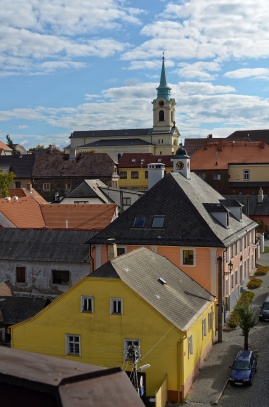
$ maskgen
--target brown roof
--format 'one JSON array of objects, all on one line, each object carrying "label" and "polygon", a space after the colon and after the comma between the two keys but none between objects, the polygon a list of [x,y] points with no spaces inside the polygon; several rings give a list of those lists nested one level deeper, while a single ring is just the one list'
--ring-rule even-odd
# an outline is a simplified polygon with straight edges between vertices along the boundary
[{"label": "brown roof", "polygon": [[204,149],[205,145],[209,143],[215,142],[216,143],[220,140],[224,140],[221,138],[214,138],[210,136],[206,137],[208,138],[186,138],[184,143],[184,147],[188,155],[191,156],[196,152],[200,150]]},{"label": "brown roof", "polygon": [[0,198],[0,212],[18,228],[45,228],[45,223],[41,212],[39,203],[36,200],[29,196],[30,197],[26,197],[15,199],[11,197],[9,201],[7,198]]},{"label": "brown roof", "polygon": [[201,170],[224,169],[228,169],[228,165],[234,163],[267,163],[269,160],[269,146],[262,142],[240,141],[234,141],[225,139],[221,139],[218,143],[208,143],[206,148],[193,154],[190,161],[192,171]]},{"label": "brown roof", "polygon": [[60,178],[65,177],[82,177],[87,178],[111,177],[115,167],[115,163],[109,155],[105,153],[91,153],[93,154],[79,155],[73,160],[68,159],[67,157],[59,154],[52,154],[38,155],[36,156],[33,170],[33,178],[44,177],[56,177]]},{"label": "brown roof", "polygon": [[40,203],[47,203],[47,202],[35,189],[30,186],[28,187],[30,188],[9,188],[9,196],[12,197],[16,196],[20,198],[28,196],[30,196]]},{"label": "brown roof", "polygon": [[153,163],[157,163],[159,162],[165,164],[166,167],[173,167],[173,155],[154,155],[150,153],[124,153],[121,157],[118,162],[118,166],[119,168],[128,167],[132,168],[143,167],[147,167],[148,164]]},{"label": "brown roof", "polygon": [[96,230],[102,230],[112,222],[116,218],[117,205],[113,204],[84,204],[86,205],[78,204],[42,204],[40,207],[47,228],[52,229],[66,229],[64,228],[73,229]]}]

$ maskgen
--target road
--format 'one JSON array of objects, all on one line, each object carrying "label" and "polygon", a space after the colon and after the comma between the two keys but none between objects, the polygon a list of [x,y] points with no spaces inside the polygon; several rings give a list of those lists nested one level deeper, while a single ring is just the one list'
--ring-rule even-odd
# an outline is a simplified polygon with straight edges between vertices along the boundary
[{"label": "road", "polygon": [[259,322],[250,334],[250,348],[258,352],[258,368],[253,381],[253,385],[250,387],[233,387],[228,384],[227,385],[220,400],[218,405],[221,407],[269,407],[269,322]]}]

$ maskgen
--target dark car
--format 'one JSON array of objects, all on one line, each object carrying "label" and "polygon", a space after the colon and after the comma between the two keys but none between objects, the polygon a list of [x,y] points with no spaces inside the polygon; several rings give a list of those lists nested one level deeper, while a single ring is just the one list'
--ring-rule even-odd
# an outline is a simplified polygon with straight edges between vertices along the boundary
[{"label": "dark car", "polygon": [[263,305],[260,307],[260,311],[259,318],[262,320],[269,320],[269,296],[267,296],[264,302],[263,301]]},{"label": "dark car", "polygon": [[241,350],[237,355],[231,367],[231,371],[229,380],[231,385],[252,385],[252,382],[254,374],[257,370],[257,359],[255,354],[253,351],[245,350]]}]

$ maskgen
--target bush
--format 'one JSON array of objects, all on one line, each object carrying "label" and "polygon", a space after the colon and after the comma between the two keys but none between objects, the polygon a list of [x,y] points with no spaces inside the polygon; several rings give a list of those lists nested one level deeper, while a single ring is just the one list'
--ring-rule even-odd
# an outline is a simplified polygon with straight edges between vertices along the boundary
[{"label": "bush", "polygon": [[253,289],[257,288],[261,286],[262,280],[257,278],[253,278],[248,282],[247,286],[249,289]]},{"label": "bush", "polygon": [[266,275],[269,270],[269,267],[267,266],[265,266],[259,265],[254,273],[255,276],[260,275],[260,276],[265,275]]}]

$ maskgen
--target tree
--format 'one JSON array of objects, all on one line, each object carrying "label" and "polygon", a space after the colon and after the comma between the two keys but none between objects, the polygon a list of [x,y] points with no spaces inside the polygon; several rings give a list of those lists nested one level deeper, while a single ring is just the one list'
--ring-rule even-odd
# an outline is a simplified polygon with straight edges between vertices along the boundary
[{"label": "tree", "polygon": [[7,141],[7,145],[12,149],[12,153],[13,155],[17,155],[18,153],[15,146],[13,142],[10,138],[8,134],[6,137]]},{"label": "tree", "polygon": [[9,195],[9,191],[8,189],[11,183],[12,183],[15,176],[16,175],[12,172],[10,172],[7,174],[3,173],[3,171],[0,167],[0,195],[1,197],[5,197]]},{"label": "tree", "polygon": [[248,351],[248,343],[249,333],[252,328],[256,325],[257,321],[257,317],[256,313],[253,308],[250,304],[245,303],[245,304],[240,305],[238,308],[239,322],[239,326],[242,330],[241,335],[244,336],[244,349]]}]

